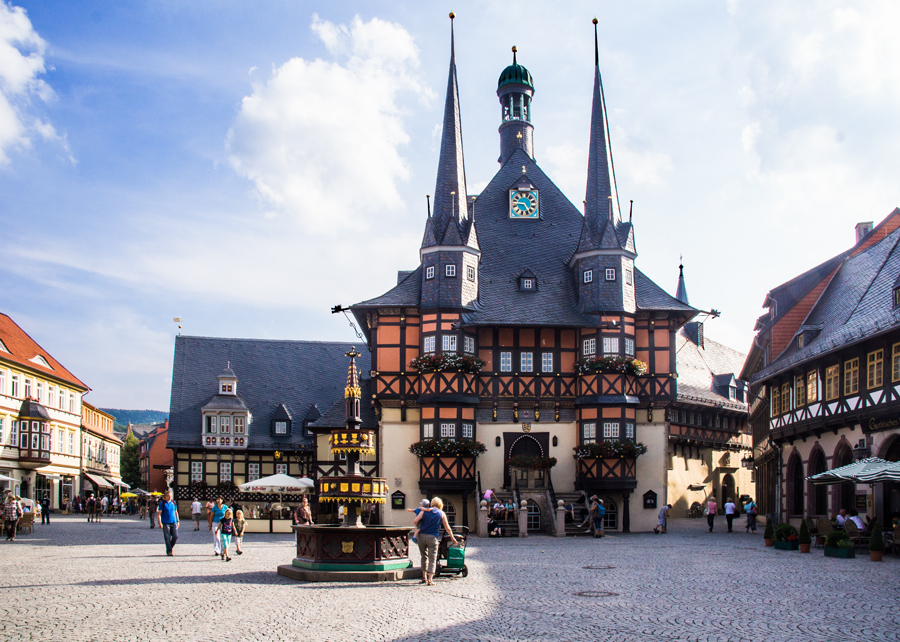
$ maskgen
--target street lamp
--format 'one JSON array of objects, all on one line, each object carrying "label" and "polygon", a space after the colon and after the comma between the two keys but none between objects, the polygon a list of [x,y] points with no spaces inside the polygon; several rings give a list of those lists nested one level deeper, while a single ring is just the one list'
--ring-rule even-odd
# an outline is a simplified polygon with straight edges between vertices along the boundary
[{"label": "street lamp", "polygon": [[853,449],[854,457],[856,461],[860,461],[871,456],[871,450],[865,443],[865,438],[859,440],[858,444]]},{"label": "street lamp", "polygon": [[753,468],[754,460],[750,453],[740,460],[743,467],[749,469]]}]

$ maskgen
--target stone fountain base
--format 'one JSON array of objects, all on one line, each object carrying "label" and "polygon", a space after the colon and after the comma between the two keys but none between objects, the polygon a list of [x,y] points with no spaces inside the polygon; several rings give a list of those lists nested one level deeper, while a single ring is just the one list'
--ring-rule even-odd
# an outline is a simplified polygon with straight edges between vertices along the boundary
[{"label": "stone fountain base", "polygon": [[293,526],[297,541],[296,556],[290,565],[280,565],[277,570],[278,574],[292,579],[319,582],[337,582],[341,581],[374,582],[421,578],[421,569],[413,567],[409,557],[409,527],[383,526],[373,526],[361,528],[338,526]]}]

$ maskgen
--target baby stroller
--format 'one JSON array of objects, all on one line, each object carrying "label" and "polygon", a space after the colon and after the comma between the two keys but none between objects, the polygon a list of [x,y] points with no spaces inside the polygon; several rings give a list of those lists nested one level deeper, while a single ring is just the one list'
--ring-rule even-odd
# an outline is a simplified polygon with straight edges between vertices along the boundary
[{"label": "baby stroller", "polygon": [[439,576],[443,574],[461,574],[463,578],[468,576],[468,570],[465,564],[465,552],[469,528],[464,526],[453,526],[452,529],[458,543],[457,545],[452,545],[449,535],[445,534],[442,538],[438,550],[438,560],[435,574]]}]

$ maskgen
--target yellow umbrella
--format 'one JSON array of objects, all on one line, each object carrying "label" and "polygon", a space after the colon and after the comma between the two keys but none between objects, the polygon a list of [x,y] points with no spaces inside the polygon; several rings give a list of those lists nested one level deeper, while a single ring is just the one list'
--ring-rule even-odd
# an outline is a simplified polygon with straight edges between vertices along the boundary
[{"label": "yellow umbrella", "polygon": [[157,491],[153,491],[155,492],[150,493],[150,495],[157,496],[161,496],[164,494],[162,493]]},{"label": "yellow umbrella", "polygon": [[120,493],[120,497],[126,498],[130,498],[137,497],[137,495],[133,493],[130,492]]}]

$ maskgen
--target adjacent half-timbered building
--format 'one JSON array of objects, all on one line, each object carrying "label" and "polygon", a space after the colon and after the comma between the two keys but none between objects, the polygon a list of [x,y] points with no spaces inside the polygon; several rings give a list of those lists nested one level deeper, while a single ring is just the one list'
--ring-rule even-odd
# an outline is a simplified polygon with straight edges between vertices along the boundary
[{"label": "adjacent half-timbered building", "polygon": [[[239,493],[236,485],[278,473],[316,479],[320,473],[334,474],[335,464],[324,454],[318,462],[314,421],[327,419],[334,404],[343,400],[349,344],[331,342],[234,339],[180,336],[176,337],[167,447],[173,451],[175,468],[173,484],[180,511],[187,515],[193,497],[206,501],[220,495],[230,502],[236,499],[248,510],[248,517],[261,518],[265,505],[278,501],[278,496]],[[368,353],[357,359],[363,372],[369,369]],[[377,470],[377,460],[366,465],[368,470]],[[287,514],[285,510],[275,519],[284,520]],[[370,412],[368,424],[375,423]]]},{"label": "adjacent half-timbered building", "polygon": [[[441,495],[462,523],[474,524],[475,494],[491,488],[529,497],[529,528],[544,530],[553,517],[556,497],[583,490],[606,498],[608,529],[651,529],[658,512],[631,505],[631,498],[650,492],[665,504],[670,430],[665,411],[677,400],[676,351],[679,331],[698,311],[668,294],[635,266],[638,255],[631,215],[620,212],[596,42],[593,100],[584,213],[567,199],[536,162],[532,111],[535,83],[513,49],[513,62],[500,75],[497,91],[499,101],[500,169],[479,195],[467,191],[453,36],[436,186],[425,223],[418,267],[399,274],[397,285],[382,295],[351,306],[368,339],[372,359],[370,400],[381,418],[384,474],[397,495],[389,520],[402,524],[403,496]],[[415,457],[407,448],[417,441],[439,438],[482,441],[488,450],[479,457]],[[625,444],[635,440],[647,446],[647,454],[639,458],[574,458],[575,448],[603,441]],[[557,466],[514,478],[509,462],[518,456],[556,457]]]},{"label": "adjacent half-timbered building", "polygon": [[769,309],[757,322],[757,335],[745,366],[744,376],[751,381],[751,423],[762,510],[795,521],[803,516],[828,516],[844,508],[887,519],[900,516],[900,485],[877,484],[873,491],[862,485],[811,486],[806,477],[845,465],[863,456],[875,456],[892,461],[900,461],[900,245],[900,209],[896,209],[874,229],[871,223],[858,224],[855,246],[768,292],[763,306]]}]

